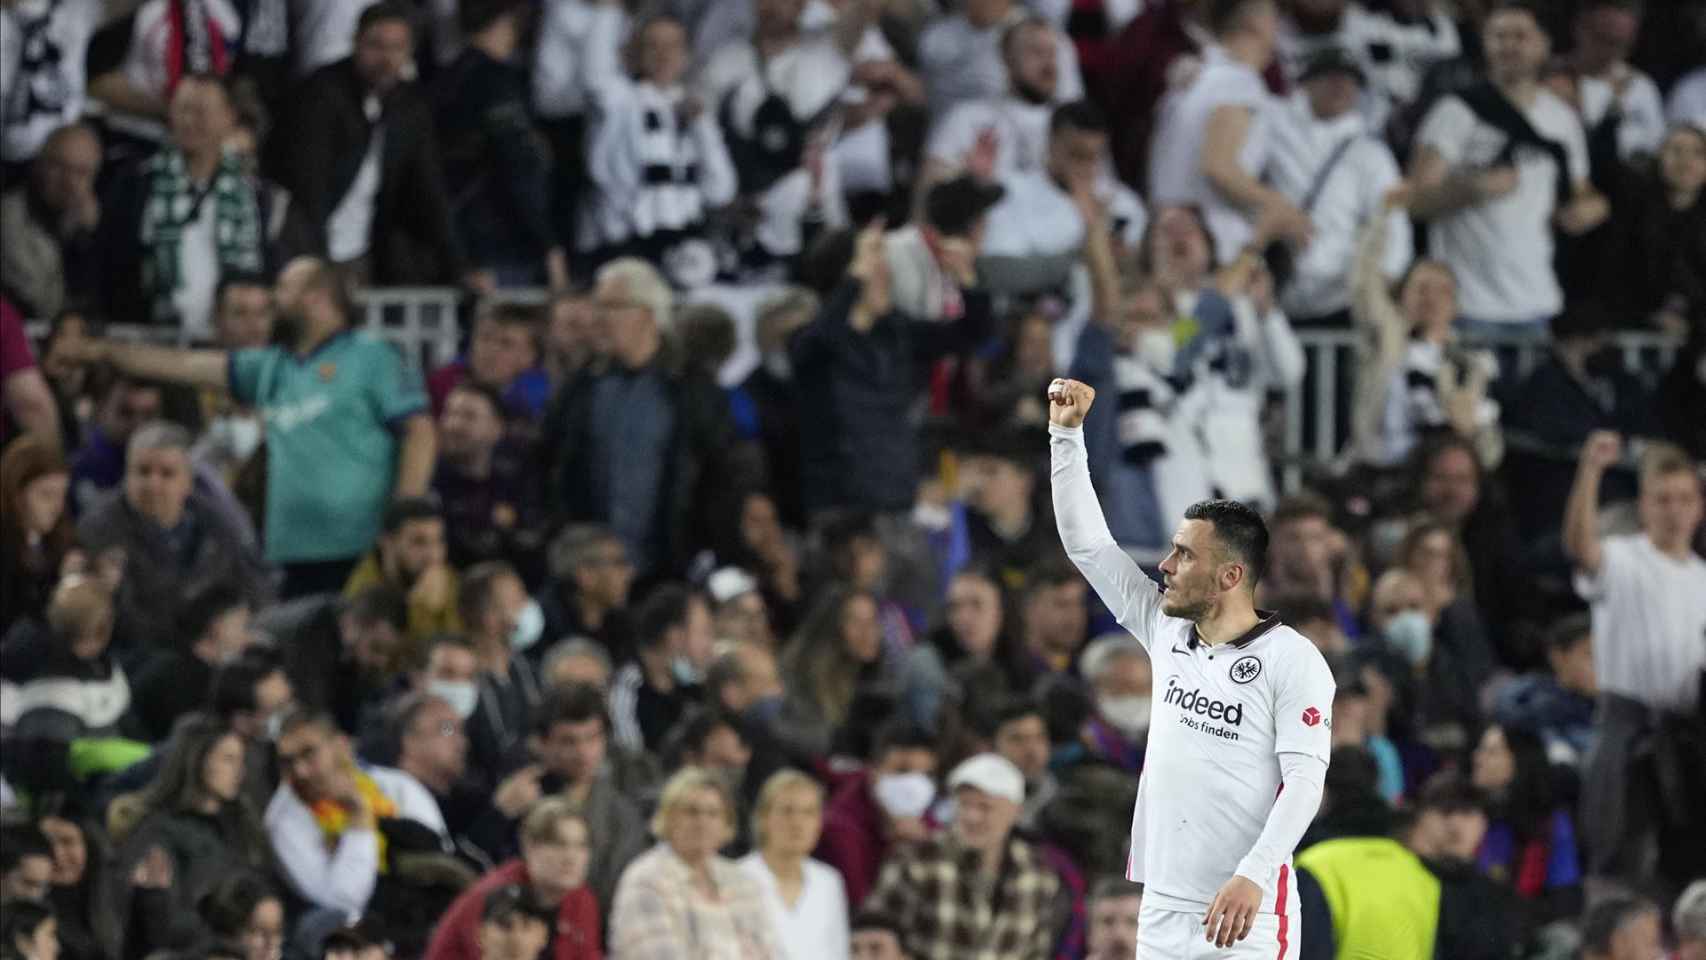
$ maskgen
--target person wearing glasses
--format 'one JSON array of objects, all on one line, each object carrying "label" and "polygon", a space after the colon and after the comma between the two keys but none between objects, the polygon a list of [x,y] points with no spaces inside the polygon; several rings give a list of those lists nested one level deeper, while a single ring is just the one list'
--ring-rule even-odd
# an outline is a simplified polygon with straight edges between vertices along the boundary
[{"label": "person wearing glasses", "polygon": [[661,842],[630,864],[617,889],[611,921],[611,951],[623,960],[782,960],[786,955],[760,886],[738,865],[717,852],[735,835],[734,805],[724,785],[712,772],[689,766],[674,775],[664,787],[651,829]]}]

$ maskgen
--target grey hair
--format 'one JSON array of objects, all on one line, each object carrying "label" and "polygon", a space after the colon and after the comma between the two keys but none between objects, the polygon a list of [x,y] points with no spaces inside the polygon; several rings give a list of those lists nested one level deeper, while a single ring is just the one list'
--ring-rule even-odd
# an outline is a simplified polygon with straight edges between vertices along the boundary
[{"label": "grey hair", "polygon": [[612,665],[609,657],[605,650],[593,641],[583,637],[576,636],[562,640],[549,649],[543,659],[543,674],[548,678],[553,674],[556,666],[567,660],[574,658],[592,659],[599,663],[607,676],[612,672]]},{"label": "grey hair", "polygon": [[193,439],[188,430],[178,424],[163,420],[155,420],[140,427],[132,435],[126,447],[126,459],[133,459],[142,453],[157,450],[179,450],[187,455],[193,444]]},{"label": "grey hair", "polygon": [[614,531],[608,527],[598,524],[578,524],[565,528],[551,543],[549,549],[549,566],[552,577],[559,580],[571,579],[575,570],[584,565],[591,554],[599,545],[618,539]]},{"label": "grey hair", "polygon": [[818,313],[821,299],[811,289],[801,286],[789,286],[768,297],[760,304],[756,313],[756,338],[761,349],[771,349],[780,338],[779,326],[793,317],[800,316],[804,318],[800,323],[807,323]]},{"label": "grey hair", "polygon": [[1682,940],[1706,941],[1706,879],[1700,879],[1690,884],[1677,899],[1673,909],[1672,922],[1678,936]]},{"label": "grey hair", "polygon": [[673,329],[674,313],[674,294],[663,275],[647,261],[633,257],[623,257],[605,264],[596,274],[596,283],[614,282],[622,284],[628,300],[648,309],[661,332],[669,332]]},{"label": "grey hair", "polygon": [[1080,673],[1086,679],[1092,681],[1116,659],[1122,656],[1140,656],[1147,659],[1147,652],[1136,638],[1123,632],[1106,634],[1092,641],[1086,648],[1080,660]]}]

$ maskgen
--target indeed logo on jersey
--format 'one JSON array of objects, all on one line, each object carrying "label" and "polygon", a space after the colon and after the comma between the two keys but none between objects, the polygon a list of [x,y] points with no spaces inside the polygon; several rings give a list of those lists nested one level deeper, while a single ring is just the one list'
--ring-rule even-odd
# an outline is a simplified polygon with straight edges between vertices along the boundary
[{"label": "indeed logo on jersey", "polygon": [[1211,720],[1224,721],[1233,726],[1241,725],[1242,703],[1231,703],[1203,694],[1201,689],[1186,690],[1178,685],[1178,677],[1170,677],[1163,699],[1164,703],[1174,705],[1187,713],[1194,713]]}]

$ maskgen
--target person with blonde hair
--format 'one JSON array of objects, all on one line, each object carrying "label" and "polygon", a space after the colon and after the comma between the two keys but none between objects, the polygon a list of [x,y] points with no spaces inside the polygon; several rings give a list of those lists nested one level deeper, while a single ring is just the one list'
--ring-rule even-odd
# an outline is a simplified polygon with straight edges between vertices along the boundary
[{"label": "person with blonde hair", "polygon": [[617,889],[610,925],[610,954],[620,960],[781,960],[786,956],[760,887],[738,865],[716,853],[735,835],[735,807],[726,787],[713,773],[698,767],[685,767],[665,784],[651,828],[661,842],[630,864]]},{"label": "person with blonde hair", "polygon": [[[125,671],[109,648],[115,626],[112,588],[100,578],[73,573],[61,579],[48,603],[44,614],[45,628],[16,630],[0,649],[0,703],[6,704],[0,722],[11,728],[19,741],[38,739],[67,743],[78,739],[116,736],[130,708],[131,694]],[[113,756],[113,770],[141,758],[123,750]]]},{"label": "person with blonde hair", "polygon": [[850,951],[846,891],[839,871],[809,856],[822,834],[824,795],[822,784],[795,769],[784,769],[768,777],[760,791],[752,818],[752,833],[758,849],[738,862],[742,868],[761,888],[789,960],[847,960]]}]

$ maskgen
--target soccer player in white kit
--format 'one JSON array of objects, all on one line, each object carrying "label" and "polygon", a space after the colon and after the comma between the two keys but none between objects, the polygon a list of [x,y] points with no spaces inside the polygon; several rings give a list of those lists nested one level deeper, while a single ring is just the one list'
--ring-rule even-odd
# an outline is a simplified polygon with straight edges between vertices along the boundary
[{"label": "soccer player in white kit", "polygon": [[1145,761],[1133,817],[1127,879],[1145,884],[1136,953],[1138,960],[1283,959],[1295,956],[1300,915],[1290,855],[1317,811],[1329,757],[1334,681],[1326,663],[1312,642],[1253,605],[1269,539],[1259,514],[1236,501],[1205,501],[1188,508],[1161,566],[1165,587],[1160,590],[1112,538],[1089,476],[1082,424],[1096,396],[1080,381],[1054,380],[1049,389],[1053,500],[1062,543],[1071,559],[1116,617],[1149,651],[1156,684]]}]

